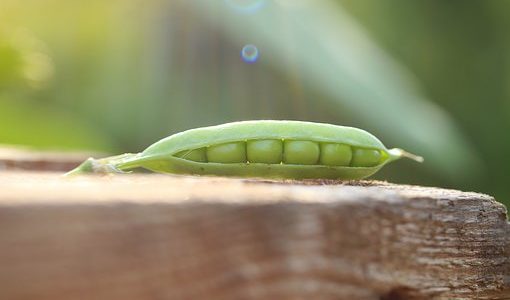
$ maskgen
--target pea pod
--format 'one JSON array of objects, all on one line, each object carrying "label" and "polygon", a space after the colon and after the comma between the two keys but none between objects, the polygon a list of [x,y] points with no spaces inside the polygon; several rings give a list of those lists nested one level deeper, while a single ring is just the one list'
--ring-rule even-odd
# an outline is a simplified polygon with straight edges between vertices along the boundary
[{"label": "pea pod", "polygon": [[193,129],[172,135],[155,143],[139,154],[126,154],[97,160],[90,158],[68,174],[95,172],[109,173],[114,172],[120,173],[140,168],[162,173],[230,176],[243,177],[284,178],[296,179],[315,178],[346,179],[361,179],[374,174],[386,164],[405,156],[422,163],[422,158],[398,149],[387,149],[376,137],[361,129],[328,124],[297,121],[260,120],[236,122],[220,125]]}]

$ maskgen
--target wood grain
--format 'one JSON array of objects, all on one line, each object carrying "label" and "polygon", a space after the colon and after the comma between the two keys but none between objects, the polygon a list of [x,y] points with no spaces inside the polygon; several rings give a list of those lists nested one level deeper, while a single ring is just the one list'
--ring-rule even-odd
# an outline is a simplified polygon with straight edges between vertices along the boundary
[{"label": "wood grain", "polygon": [[444,189],[397,185],[381,182],[288,181],[284,182],[200,177],[149,175],[86,176],[67,179],[51,173],[19,172],[2,172],[0,179],[0,299],[315,299],[510,299],[510,226],[506,218],[506,209],[490,196]]}]

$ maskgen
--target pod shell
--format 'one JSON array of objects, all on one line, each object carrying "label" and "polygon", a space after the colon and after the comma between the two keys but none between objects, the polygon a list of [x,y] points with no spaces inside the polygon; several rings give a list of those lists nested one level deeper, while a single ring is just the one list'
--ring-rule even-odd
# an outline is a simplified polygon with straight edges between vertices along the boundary
[{"label": "pod shell", "polygon": [[[193,129],[175,134],[156,142],[141,153],[116,164],[117,169],[126,170],[138,167],[142,167],[156,172],[186,174],[215,175],[247,177],[278,178],[302,179],[309,178],[360,179],[372,175],[387,163],[397,158],[390,155],[387,149],[375,136],[361,129],[330,124],[294,121],[259,120],[228,123],[220,125]],[[316,165],[267,164],[257,163],[236,163],[224,164],[207,162],[207,163],[196,162],[179,158],[173,155],[181,151],[200,148],[223,143],[251,140],[255,139],[269,139],[300,140],[346,144],[350,146],[380,150],[384,158],[382,163],[373,167],[351,167]]]}]

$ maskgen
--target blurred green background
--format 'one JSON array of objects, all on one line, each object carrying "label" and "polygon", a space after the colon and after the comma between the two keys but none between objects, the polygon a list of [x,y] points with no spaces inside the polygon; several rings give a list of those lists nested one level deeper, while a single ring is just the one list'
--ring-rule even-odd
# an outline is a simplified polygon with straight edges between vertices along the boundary
[{"label": "blurred green background", "polygon": [[[375,177],[395,182],[441,186],[488,193],[505,203],[510,203],[510,11],[510,1],[482,0],[388,0],[384,1],[328,0],[114,0],[110,1],[4,0],[0,3],[0,143],[28,145],[40,149],[90,150],[110,153],[137,152],[160,138],[185,129],[237,120],[256,119],[297,119],[356,126],[374,133],[389,147],[401,147],[425,157],[424,165],[403,160],[386,168]],[[239,53],[247,44],[254,44],[261,54],[255,63],[245,63]]]}]

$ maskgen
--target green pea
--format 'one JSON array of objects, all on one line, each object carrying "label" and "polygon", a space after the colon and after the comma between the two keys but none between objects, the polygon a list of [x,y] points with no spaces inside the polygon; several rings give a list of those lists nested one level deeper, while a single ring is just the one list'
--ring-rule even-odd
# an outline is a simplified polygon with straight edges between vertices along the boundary
[{"label": "green pea", "polygon": [[282,160],[283,150],[283,145],[282,140],[267,140],[251,140],[247,141],[247,157],[249,162],[253,163],[279,164]]},{"label": "green pea", "polygon": [[351,147],[347,145],[334,143],[322,143],[320,150],[320,164],[324,165],[335,166],[349,166],[352,158],[352,154]]},{"label": "green pea", "polygon": [[207,148],[207,158],[209,162],[222,163],[243,163],[247,161],[246,156],[246,142],[235,142],[233,143],[228,143],[216,145],[212,145]]},{"label": "green pea", "polygon": [[283,162],[286,164],[309,165],[313,165],[318,163],[320,152],[319,144],[315,142],[309,141],[301,141],[285,140],[284,143]]},{"label": "green pea", "polygon": [[381,154],[379,150],[371,149],[355,148],[353,154],[352,160],[351,162],[351,166],[356,167],[371,167],[375,166],[379,164],[381,159]]},{"label": "green pea", "polygon": [[207,159],[206,152],[205,148],[198,148],[200,149],[189,150],[185,150],[180,152],[175,155],[176,156],[180,158],[197,162],[207,162]]},{"label": "green pea", "polygon": [[388,150],[376,137],[361,129],[320,123],[293,121],[260,120],[236,122],[213,126],[193,129],[172,135],[155,143],[140,153],[131,153],[99,159],[89,159],[67,174],[75,174],[91,172],[103,173],[124,172],[139,168],[143,168],[162,173],[277,178],[303,179],[307,178],[356,179],[365,178],[375,173],[385,165],[404,156],[421,162],[423,159],[397,148]]}]

